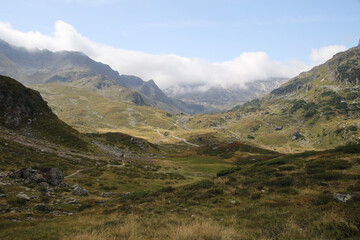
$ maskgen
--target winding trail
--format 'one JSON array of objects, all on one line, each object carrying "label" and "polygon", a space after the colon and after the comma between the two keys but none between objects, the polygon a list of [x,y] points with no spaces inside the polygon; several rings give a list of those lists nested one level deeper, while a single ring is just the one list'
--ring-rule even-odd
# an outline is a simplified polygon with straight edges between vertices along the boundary
[{"label": "winding trail", "polygon": [[76,175],[80,172],[86,169],[84,168],[82,169],[80,169],[69,175],[64,177],[65,178],[69,178]]}]

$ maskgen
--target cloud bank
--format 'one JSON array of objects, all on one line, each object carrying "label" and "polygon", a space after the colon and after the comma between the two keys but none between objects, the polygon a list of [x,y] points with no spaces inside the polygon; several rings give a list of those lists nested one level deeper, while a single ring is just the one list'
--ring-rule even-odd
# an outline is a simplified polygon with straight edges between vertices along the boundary
[{"label": "cloud bank", "polygon": [[319,64],[323,63],[333,57],[336,53],[341,52],[347,50],[347,47],[343,45],[330,45],[332,46],[328,46],[317,49],[312,49],[312,51],[310,55],[310,60],[315,64]]},{"label": "cloud bank", "polygon": [[[80,51],[97,61],[105,63],[109,65],[121,74],[135,75],[147,80],[153,79],[162,89],[172,86],[177,86],[189,84],[206,86],[210,87],[216,85],[220,85],[224,87],[230,87],[234,85],[244,86],[246,82],[273,77],[283,77],[290,78],[311,67],[300,61],[292,60],[282,62],[272,59],[264,52],[246,52],[231,60],[223,62],[209,62],[203,59],[183,57],[171,54],[148,54],[143,52],[120,49],[97,43],[83,36],[72,26],[62,21],[56,21],[53,34],[46,35],[38,31],[23,32],[15,29],[8,23],[4,22],[0,22],[0,38],[8,42],[13,45],[30,49],[47,49],[53,51],[69,50],[70,51]],[[321,61],[332,56],[335,52],[344,50],[344,46],[329,46],[321,49],[313,49],[310,59],[315,62]]]}]

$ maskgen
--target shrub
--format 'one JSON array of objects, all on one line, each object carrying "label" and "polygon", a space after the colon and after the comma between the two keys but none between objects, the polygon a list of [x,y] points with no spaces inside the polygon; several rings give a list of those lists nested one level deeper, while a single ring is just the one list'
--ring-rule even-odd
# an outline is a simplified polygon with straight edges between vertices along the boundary
[{"label": "shrub", "polygon": [[194,184],[190,185],[185,188],[187,190],[193,190],[206,189],[210,188],[214,186],[214,182],[207,180],[204,180],[200,181]]},{"label": "shrub", "polygon": [[163,188],[159,191],[162,192],[164,192],[169,193],[174,191],[176,189],[171,186],[168,186]]},{"label": "shrub", "polygon": [[298,194],[298,192],[295,188],[289,187],[284,187],[286,188],[282,188],[278,190],[278,194],[279,193],[290,195],[294,195]]},{"label": "shrub", "polygon": [[328,181],[332,181],[341,179],[345,177],[346,176],[342,174],[337,172],[331,171],[324,171],[326,172],[315,174],[313,176],[314,178],[320,180]]},{"label": "shrub", "polygon": [[273,186],[282,187],[288,187],[294,185],[294,178],[289,176],[284,176],[286,177],[282,177],[276,178],[276,179],[269,182],[269,185]]},{"label": "shrub", "polygon": [[342,146],[335,148],[335,151],[339,152],[350,153],[360,153],[360,144],[356,143],[350,143],[350,144],[343,146]]},{"label": "shrub", "polygon": [[261,198],[261,194],[257,193],[253,193],[255,194],[252,194],[250,198],[253,200],[260,199]]},{"label": "shrub", "polygon": [[221,171],[217,173],[217,177],[219,177],[227,175],[235,172],[241,170],[241,167],[235,167],[227,169]]}]

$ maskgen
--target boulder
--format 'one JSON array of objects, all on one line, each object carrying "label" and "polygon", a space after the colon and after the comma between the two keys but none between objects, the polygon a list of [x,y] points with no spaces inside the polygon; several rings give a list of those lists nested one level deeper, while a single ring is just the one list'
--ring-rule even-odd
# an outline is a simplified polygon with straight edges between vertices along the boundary
[{"label": "boulder", "polygon": [[293,140],[303,139],[304,138],[302,134],[299,132],[297,132],[293,134],[292,139]]},{"label": "boulder", "polygon": [[111,197],[109,196],[114,195],[114,193],[110,192],[103,192],[102,194],[101,192],[101,197],[106,198]]},{"label": "boulder", "polygon": [[47,180],[45,181],[51,185],[55,186],[59,186],[63,183],[64,177],[62,170],[57,168],[51,168],[49,169],[46,170],[48,171],[44,171],[43,174]]},{"label": "boulder", "polygon": [[78,186],[75,188],[74,189],[72,193],[73,195],[84,196],[88,196],[89,194],[87,190],[86,189],[79,186]]},{"label": "boulder", "polygon": [[61,169],[55,168],[48,168],[41,170],[32,169],[31,167],[27,167],[29,168],[24,168],[14,172],[10,175],[10,177],[18,179],[22,179],[27,180],[33,183],[40,183],[44,182],[53,186],[59,186],[63,184],[64,177]]},{"label": "boulder", "polygon": [[30,200],[30,197],[24,193],[19,193],[15,196],[20,199],[24,199],[28,201]]},{"label": "boulder", "polygon": [[283,129],[283,126],[276,126],[275,125],[274,130],[278,131]]},{"label": "boulder", "polygon": [[349,194],[334,193],[333,196],[334,199],[340,202],[346,202],[350,200],[351,200],[352,196]]}]

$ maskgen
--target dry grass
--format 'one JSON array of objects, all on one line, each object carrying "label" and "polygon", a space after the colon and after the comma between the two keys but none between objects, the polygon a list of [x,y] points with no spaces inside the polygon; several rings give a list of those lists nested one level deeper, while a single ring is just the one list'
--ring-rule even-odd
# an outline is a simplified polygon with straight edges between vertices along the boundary
[{"label": "dry grass", "polygon": [[[90,230],[82,232],[69,236],[66,236],[62,239],[71,240],[98,240],[102,239],[115,240],[134,240],[157,239],[186,240],[198,240],[202,239],[211,240],[225,240],[242,239],[238,232],[232,228],[223,226],[216,222],[210,219],[185,219],[181,220],[171,216],[159,218],[147,219],[141,219],[141,217],[132,214],[127,216],[120,222],[104,229],[100,230]],[[112,216],[110,222],[114,222],[116,217]]]}]

